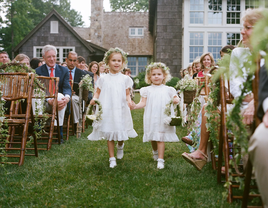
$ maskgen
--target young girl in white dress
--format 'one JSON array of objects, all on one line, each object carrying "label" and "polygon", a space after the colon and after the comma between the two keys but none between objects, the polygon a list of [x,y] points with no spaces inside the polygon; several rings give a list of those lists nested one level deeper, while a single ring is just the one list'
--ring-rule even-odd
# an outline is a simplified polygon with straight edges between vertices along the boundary
[{"label": "young girl in white dress", "polygon": [[[151,141],[152,146],[153,150],[153,158],[158,161],[157,166],[158,169],[164,169],[164,158],[165,142],[178,142],[179,140],[176,134],[176,129],[174,126],[170,126],[164,123],[164,119],[167,117],[164,113],[167,104],[173,99],[173,104],[178,104],[179,100],[176,91],[173,87],[169,87],[164,84],[171,78],[169,71],[169,69],[164,63],[151,63],[146,70],[146,74],[145,79],[146,83],[151,84],[151,86],[141,88],[140,90],[141,100],[137,105],[133,104],[131,108],[134,109],[139,109],[145,107],[144,116],[143,118],[144,122],[144,129],[143,142]],[[172,110],[171,114],[174,114],[173,108]]]},{"label": "young girl in white dress", "polygon": [[117,159],[123,159],[123,153],[124,141],[131,137],[133,138],[137,136],[136,132],[133,128],[133,124],[131,115],[130,108],[132,102],[130,96],[129,88],[132,88],[133,82],[130,77],[124,75],[120,72],[124,67],[127,61],[127,54],[122,50],[118,48],[112,48],[105,53],[104,61],[109,68],[109,73],[105,75],[100,77],[96,85],[96,91],[90,103],[92,105],[96,105],[95,100],[98,99],[101,103],[103,112],[102,115],[102,120],[95,126],[93,122],[93,131],[88,137],[89,140],[97,140],[106,139],[108,147],[109,155],[110,168],[114,168],[117,164],[114,155],[114,141],[118,141],[117,146]]}]

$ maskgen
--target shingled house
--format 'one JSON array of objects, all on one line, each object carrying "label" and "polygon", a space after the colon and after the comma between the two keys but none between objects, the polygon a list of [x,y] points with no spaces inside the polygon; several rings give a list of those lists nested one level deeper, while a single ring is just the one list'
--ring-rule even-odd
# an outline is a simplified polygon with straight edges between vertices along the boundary
[{"label": "shingled house", "polygon": [[27,54],[31,58],[35,57],[42,58],[42,49],[44,45],[50,44],[56,47],[58,52],[57,56],[57,60],[61,62],[65,61],[65,59],[69,51],[76,51],[80,55],[84,57],[88,63],[94,60],[97,61],[102,61],[104,54],[107,50],[100,46],[92,43],[83,38],[61,17],[57,11],[53,9],[24,39],[17,45],[14,49],[15,54],[22,53]]},{"label": "shingled house", "polygon": [[128,53],[128,66],[131,70],[132,76],[136,76],[139,72],[144,70],[146,65],[150,62],[153,54],[153,39],[151,34],[148,29],[148,12],[107,12],[103,11],[103,0],[91,0],[91,23],[90,28],[74,28],[80,36],[89,41],[104,48],[108,49],[112,47],[119,47]]},{"label": "shingled house", "polygon": [[205,52],[211,52],[216,60],[220,58],[219,50],[226,45],[237,45],[241,38],[240,33],[240,29],[242,26],[242,22],[240,21],[242,14],[247,8],[268,7],[268,1],[260,0],[184,0],[180,1],[168,0],[149,0],[149,30],[153,36],[154,44],[154,60],[166,63],[171,68],[172,76],[179,76],[179,70],[182,68],[186,68],[196,57],[200,57]]}]

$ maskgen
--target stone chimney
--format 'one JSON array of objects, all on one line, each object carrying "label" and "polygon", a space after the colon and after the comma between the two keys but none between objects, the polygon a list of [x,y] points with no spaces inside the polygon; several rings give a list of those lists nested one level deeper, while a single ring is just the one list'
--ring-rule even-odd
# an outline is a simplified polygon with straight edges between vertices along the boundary
[{"label": "stone chimney", "polygon": [[91,17],[90,34],[90,38],[91,42],[97,45],[102,46],[102,38],[103,34],[102,30],[103,14],[103,0],[91,0]]}]

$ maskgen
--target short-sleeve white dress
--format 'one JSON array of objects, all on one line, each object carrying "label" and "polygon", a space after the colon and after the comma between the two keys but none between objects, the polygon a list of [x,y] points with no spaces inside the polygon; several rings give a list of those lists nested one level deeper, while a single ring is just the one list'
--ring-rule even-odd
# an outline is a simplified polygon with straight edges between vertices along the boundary
[{"label": "short-sleeve white dress", "polygon": [[88,136],[88,140],[98,140],[105,139],[111,141],[121,141],[128,140],[129,137],[133,138],[137,136],[136,132],[133,128],[133,123],[131,115],[130,109],[127,104],[126,97],[126,89],[132,87],[133,82],[129,76],[124,75],[120,72],[116,74],[110,73],[100,77],[97,83],[96,87],[100,89],[101,91],[99,98],[103,111],[102,116],[102,120],[97,124],[99,125],[94,125],[95,122],[93,122],[93,132]]},{"label": "short-sleeve white dress", "polygon": [[[146,87],[140,89],[140,96],[147,98],[146,105],[143,118],[144,124],[144,129],[143,142],[153,141],[170,142],[178,142],[179,140],[176,134],[176,129],[174,126],[170,126],[164,123],[164,119],[167,117],[164,113],[166,106],[175,95],[177,95],[176,90],[172,87],[167,86],[162,84],[163,85],[153,85]],[[175,110],[171,109],[171,115],[174,115],[174,111]]]}]

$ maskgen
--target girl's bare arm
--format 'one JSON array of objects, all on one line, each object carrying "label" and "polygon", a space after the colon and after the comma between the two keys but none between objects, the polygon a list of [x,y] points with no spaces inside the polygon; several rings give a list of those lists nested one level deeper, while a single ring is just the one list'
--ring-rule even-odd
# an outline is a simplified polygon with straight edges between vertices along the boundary
[{"label": "girl's bare arm", "polygon": [[101,91],[98,87],[96,91],[97,92],[95,92],[93,97],[91,101],[90,100],[90,105],[95,105],[96,103],[95,104],[95,99],[98,99]]}]

